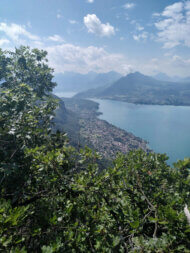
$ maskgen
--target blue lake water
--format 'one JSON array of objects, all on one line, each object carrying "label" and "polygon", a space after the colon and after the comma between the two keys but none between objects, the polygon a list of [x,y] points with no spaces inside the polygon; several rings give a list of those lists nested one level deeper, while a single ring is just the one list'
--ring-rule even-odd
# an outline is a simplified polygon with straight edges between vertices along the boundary
[{"label": "blue lake water", "polygon": [[166,153],[170,158],[168,163],[171,164],[179,159],[183,159],[186,157],[190,157],[190,107],[182,106],[170,106],[148,105],[138,105],[117,101],[108,100],[92,99],[99,103],[99,112],[104,113],[98,117],[107,121],[112,124],[148,141],[150,148],[159,153]]}]

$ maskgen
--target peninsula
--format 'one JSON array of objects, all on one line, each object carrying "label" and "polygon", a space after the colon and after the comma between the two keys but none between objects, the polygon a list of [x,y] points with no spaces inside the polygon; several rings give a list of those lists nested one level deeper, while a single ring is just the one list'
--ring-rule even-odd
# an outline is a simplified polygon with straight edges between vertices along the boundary
[{"label": "peninsula", "polygon": [[108,159],[109,160],[114,158],[118,152],[126,153],[131,150],[137,149],[141,149],[147,152],[150,151],[145,140],[135,136],[131,133],[125,131],[105,121],[98,118],[99,113],[98,110],[99,105],[95,102],[90,100],[83,99],[69,98],[62,98],[62,101],[60,102],[60,106],[56,113],[56,125],[58,129],[66,131],[71,143],[76,147],[84,146],[86,145],[92,148],[100,153],[104,159]]}]

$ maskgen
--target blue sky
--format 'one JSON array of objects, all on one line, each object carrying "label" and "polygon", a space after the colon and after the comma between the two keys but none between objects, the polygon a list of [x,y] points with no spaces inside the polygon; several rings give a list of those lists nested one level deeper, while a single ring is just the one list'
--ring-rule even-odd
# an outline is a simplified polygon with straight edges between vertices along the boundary
[{"label": "blue sky", "polygon": [[132,71],[140,71],[145,74],[153,75],[159,72],[163,72],[171,75],[190,76],[190,0],[177,1],[169,0],[57,0],[1,0],[0,17],[0,48],[13,50],[12,49],[22,44],[44,49],[48,51],[49,63],[57,72],[73,71],[75,72],[86,73],[90,71],[102,72],[115,71],[126,74]]}]

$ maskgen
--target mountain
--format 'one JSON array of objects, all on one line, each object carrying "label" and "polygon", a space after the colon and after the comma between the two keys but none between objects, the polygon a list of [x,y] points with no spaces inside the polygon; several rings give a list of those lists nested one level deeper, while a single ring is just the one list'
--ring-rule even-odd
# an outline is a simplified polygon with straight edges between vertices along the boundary
[{"label": "mountain", "polygon": [[174,81],[173,78],[164,73],[160,73],[162,72],[159,73],[152,77],[155,78],[156,80],[165,81]]},{"label": "mountain", "polygon": [[152,77],[154,78],[161,81],[177,82],[190,82],[190,76],[188,77],[182,78],[184,77],[175,76],[171,76],[173,77],[166,75],[168,74],[162,73],[161,72]]},{"label": "mountain", "polygon": [[93,97],[110,99],[117,100],[134,103],[147,104],[158,104],[163,105],[161,104],[174,105],[190,105],[190,83],[186,83],[180,82],[182,83],[164,81],[156,80],[155,78],[144,75],[138,72],[134,72],[124,77],[122,77],[111,85],[101,90],[97,89],[90,92],[81,93],[76,95],[76,97],[89,97]]},{"label": "mountain", "polygon": [[94,72],[90,72],[87,74],[81,74],[72,72],[68,72],[55,74],[54,81],[58,84],[56,88],[55,87],[54,92],[58,93],[59,92],[70,91],[75,92],[84,91],[92,88],[96,88],[104,85],[112,83],[119,79],[121,76],[119,73],[111,71],[112,72],[105,73],[101,73],[99,74]]}]

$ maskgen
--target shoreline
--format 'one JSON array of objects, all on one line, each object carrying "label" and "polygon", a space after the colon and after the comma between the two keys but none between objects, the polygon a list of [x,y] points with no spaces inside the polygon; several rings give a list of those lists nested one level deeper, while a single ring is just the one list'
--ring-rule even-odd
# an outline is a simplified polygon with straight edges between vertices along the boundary
[{"label": "shoreline", "polygon": [[80,139],[83,144],[88,146],[92,148],[101,154],[104,158],[109,159],[114,159],[118,152],[126,153],[132,150],[138,149],[142,149],[146,152],[153,152],[148,146],[148,142],[140,137],[135,136],[134,134],[118,127],[102,119],[100,119],[97,117],[103,113],[98,112],[99,108],[99,103],[91,100],[83,99],[70,98],[70,99],[66,98],[62,98],[65,104],[66,109],[70,110],[77,115],[78,119],[79,129],[79,133]]},{"label": "shoreline", "polygon": [[167,104],[151,103],[145,103],[141,102],[143,103],[137,102],[129,102],[127,101],[114,98],[110,98],[98,97],[94,97],[92,98],[82,98],[84,99],[93,101],[95,99],[115,101],[120,102],[127,103],[135,105],[152,106],[163,106],[178,107],[190,107],[190,104]]}]

